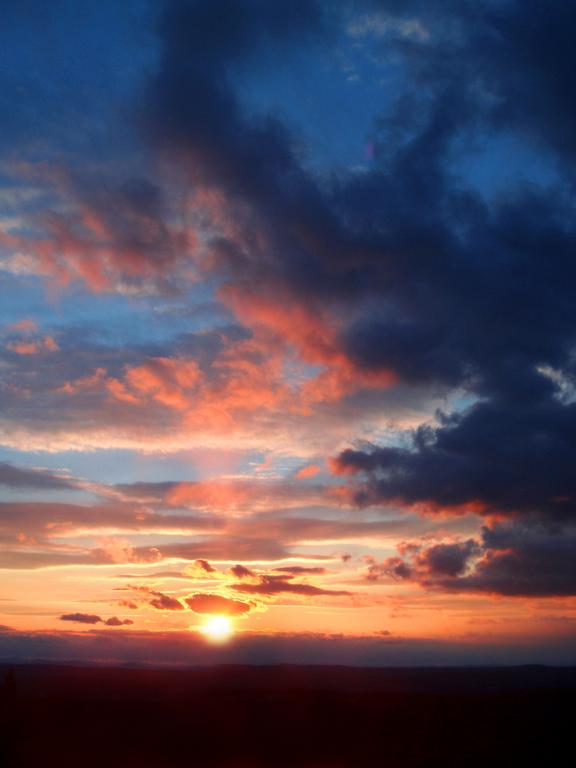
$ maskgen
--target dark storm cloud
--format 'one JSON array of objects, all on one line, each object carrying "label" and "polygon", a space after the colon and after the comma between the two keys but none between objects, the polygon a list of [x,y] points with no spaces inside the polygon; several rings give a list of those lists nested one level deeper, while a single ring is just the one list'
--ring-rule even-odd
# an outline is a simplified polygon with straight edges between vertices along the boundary
[{"label": "dark storm cloud", "polygon": [[[252,60],[254,53],[265,49],[268,56],[290,41],[301,45],[322,31],[321,4],[310,2],[271,4],[260,2],[219,0],[208,6],[200,2],[169,2],[159,28],[162,45],[161,67],[148,92],[147,128],[155,146],[177,161],[193,183],[223,190],[233,216],[241,216],[238,204],[250,210],[246,218],[236,223],[247,236],[246,225],[260,229],[271,242],[275,251],[273,259],[262,264],[263,251],[248,253],[239,243],[220,237],[212,242],[212,251],[220,269],[234,281],[249,285],[257,273],[268,284],[281,288],[284,280],[295,281],[299,290],[309,293],[307,284],[311,279],[319,289],[325,276],[325,267],[318,255],[306,248],[297,232],[302,231],[304,238],[321,236],[330,245],[338,246],[334,238],[343,234],[313,178],[309,177],[295,158],[289,134],[279,120],[270,118],[260,122],[245,116],[227,80],[231,68]],[[258,250],[255,238],[249,238],[253,247]]]},{"label": "dark storm cloud", "polygon": [[572,156],[576,147],[576,115],[571,87],[570,71],[575,55],[570,33],[576,14],[573,6],[560,0],[515,0],[503,3],[488,0],[456,2],[424,2],[420,0],[397,3],[393,0],[376,0],[368,5],[400,17],[415,14],[432,33],[423,46],[412,41],[402,40],[401,45],[410,56],[412,71],[424,81],[436,83],[450,76],[487,85],[485,93],[492,105],[491,116],[498,126],[502,124],[545,140],[547,145],[563,157]]},{"label": "dark storm cloud", "polygon": [[[574,238],[572,207],[561,185],[543,190],[534,185],[509,190],[488,207],[462,188],[448,170],[448,149],[473,128],[480,135],[504,130],[533,143],[534,156],[548,152],[562,159],[563,183],[572,184],[575,107],[568,80],[575,54],[566,31],[576,20],[575,9],[564,3],[529,3],[463,4],[375,3],[374,7],[398,13],[418,13],[431,32],[425,44],[404,40],[394,43],[416,84],[429,88],[428,114],[419,133],[414,117],[415,94],[397,114],[395,124],[383,122],[379,148],[401,193],[397,200],[427,202],[425,209],[404,207],[405,236],[397,229],[399,252],[408,256],[392,266],[390,303],[360,320],[343,334],[347,350],[360,366],[392,365],[402,378],[462,386],[483,399],[462,414],[441,414],[439,427],[418,429],[409,449],[370,446],[342,452],[334,463],[338,472],[362,475],[351,494],[360,505],[393,501],[435,510],[468,508],[488,514],[538,514],[560,520],[573,520],[576,487],[572,470],[576,432],[576,408],[569,402],[573,387],[576,317],[573,300]],[[390,149],[392,127],[410,138],[396,153]],[[446,19],[460,23],[453,35],[441,33],[440,25]],[[462,232],[454,237],[456,221]],[[562,550],[563,537],[554,540]],[[372,193],[380,189],[374,179]]]},{"label": "dark storm cloud", "polygon": [[433,584],[444,578],[454,578],[462,575],[472,557],[482,551],[479,545],[473,538],[469,540],[429,545],[411,543],[398,546],[405,559],[398,557],[387,558],[383,563],[377,563],[371,558],[366,578],[374,582],[383,576],[407,580],[414,579],[425,584],[429,583]]},{"label": "dark storm cloud", "polygon": [[398,546],[402,556],[391,557],[380,563],[371,563],[366,578],[374,581],[383,578],[414,582],[431,589],[452,592],[469,592],[521,597],[558,597],[576,595],[576,532],[574,527],[551,527],[534,520],[529,523],[502,523],[483,528],[480,540],[471,539],[446,543],[431,544],[412,542]]},{"label": "dark storm cloud", "polygon": [[461,575],[465,569],[469,560],[478,550],[478,545],[473,539],[453,544],[440,544],[425,550],[424,556],[421,559],[422,564],[433,576],[440,576],[455,577]]},{"label": "dark storm cloud", "polygon": [[364,474],[369,479],[355,488],[355,500],[361,505],[394,500],[408,505],[428,502],[438,511],[469,506],[486,514],[497,513],[510,515],[539,511],[560,520],[572,518],[575,512],[576,478],[574,471],[574,439],[576,435],[576,405],[564,405],[551,397],[527,403],[496,399],[480,402],[462,414],[443,418],[439,428],[422,427],[415,433],[411,449],[369,447],[363,450],[345,450],[334,463],[340,473]]},{"label": "dark storm cloud", "polygon": [[[574,526],[563,529],[536,525],[530,526],[507,524],[484,529],[482,543],[486,552],[485,556],[476,566],[475,570],[457,588],[508,595],[559,596],[576,594],[576,531]],[[445,587],[451,588],[450,582]]]},{"label": "dark storm cloud", "polygon": [[[161,67],[157,76],[150,84],[148,117],[152,134],[161,145],[177,151],[190,150],[199,158],[198,173],[219,183],[223,178],[244,188],[260,189],[281,168],[267,169],[267,161],[280,162],[290,159],[282,126],[272,122],[260,129],[251,126],[244,118],[226,81],[229,68],[270,44],[278,45],[288,41],[303,43],[305,37],[319,27],[320,20],[316,3],[303,0],[280,4],[272,4],[259,0],[219,0],[209,5],[197,0],[168,0],[159,23],[159,33],[162,45]],[[253,173],[252,182],[246,172],[250,167]]]}]

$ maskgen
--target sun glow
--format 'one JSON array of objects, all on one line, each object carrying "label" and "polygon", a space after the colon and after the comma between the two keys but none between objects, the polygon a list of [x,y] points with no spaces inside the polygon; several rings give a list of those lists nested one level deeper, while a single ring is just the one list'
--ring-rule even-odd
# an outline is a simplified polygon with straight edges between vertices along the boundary
[{"label": "sun glow", "polygon": [[233,627],[230,619],[225,616],[214,616],[207,621],[201,628],[202,633],[212,642],[224,642],[232,636],[233,632]]}]

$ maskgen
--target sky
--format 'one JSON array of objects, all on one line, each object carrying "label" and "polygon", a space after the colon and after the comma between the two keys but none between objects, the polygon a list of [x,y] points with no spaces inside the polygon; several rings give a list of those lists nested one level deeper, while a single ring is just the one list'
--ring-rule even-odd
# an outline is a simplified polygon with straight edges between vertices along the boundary
[{"label": "sky", "polygon": [[576,148],[574,5],[560,0],[138,0],[98,2],[3,0],[0,41],[0,660],[204,665],[223,661],[376,664],[576,663],[576,277],[574,207]]}]

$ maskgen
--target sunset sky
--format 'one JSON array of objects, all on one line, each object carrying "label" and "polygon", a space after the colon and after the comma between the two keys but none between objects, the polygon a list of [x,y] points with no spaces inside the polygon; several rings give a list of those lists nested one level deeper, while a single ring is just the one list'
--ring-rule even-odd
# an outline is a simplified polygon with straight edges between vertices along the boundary
[{"label": "sunset sky", "polygon": [[[3,0],[0,18],[0,658],[202,664],[217,661],[329,661],[384,664],[525,662],[576,663],[576,102],[574,96],[576,4],[556,0]],[[230,620],[221,642],[204,628],[216,616]]]}]

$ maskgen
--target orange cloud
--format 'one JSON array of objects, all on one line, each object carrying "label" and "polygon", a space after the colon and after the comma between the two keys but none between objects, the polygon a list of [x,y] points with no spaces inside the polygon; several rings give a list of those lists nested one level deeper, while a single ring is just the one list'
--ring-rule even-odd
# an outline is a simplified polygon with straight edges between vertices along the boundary
[{"label": "orange cloud", "polygon": [[236,422],[242,422],[246,415],[262,410],[272,410],[288,406],[291,394],[287,385],[281,378],[281,360],[269,355],[263,345],[250,341],[233,343],[219,355],[208,371],[203,372],[194,359],[178,357],[154,357],[137,366],[127,366],[122,379],[108,378],[103,386],[113,399],[137,405],[144,405],[154,401],[169,408],[186,412],[184,416],[185,423],[189,428],[200,427],[221,431]]},{"label": "orange cloud", "polygon": [[185,609],[178,599],[169,596],[161,593],[151,593],[155,596],[150,600],[149,604],[158,610],[177,611],[181,611]]},{"label": "orange cloud", "polygon": [[26,340],[10,342],[7,346],[8,349],[20,355],[33,355],[45,353],[55,352],[59,351],[59,346],[52,336],[47,336],[36,340]]},{"label": "orange cloud", "polygon": [[200,371],[197,363],[193,360],[187,360],[158,357],[150,360],[142,365],[128,368],[125,377],[125,385],[136,399],[140,396],[149,397],[171,408],[182,409],[189,405],[192,391],[201,379]]},{"label": "orange cloud", "polygon": [[127,563],[150,562],[161,559],[160,551],[156,548],[148,548],[145,554],[136,550],[128,540],[111,537],[103,538],[100,548],[93,551],[94,556],[98,558],[103,558],[115,563]]},{"label": "orange cloud", "polygon": [[70,381],[66,382],[60,387],[58,391],[68,394],[75,394],[82,391],[94,389],[98,389],[101,385],[105,378],[107,373],[105,368],[97,367],[92,374]]},{"label": "orange cloud", "polygon": [[187,227],[179,227],[167,222],[161,213],[161,202],[158,189],[148,182],[137,182],[117,187],[102,183],[101,179],[75,179],[65,167],[41,163],[34,165],[21,165],[17,170],[29,179],[33,179],[41,188],[48,188],[53,198],[53,208],[35,219],[36,229],[43,228],[41,236],[23,236],[0,231],[0,242],[16,254],[23,254],[28,271],[48,278],[62,287],[77,279],[83,282],[94,292],[116,291],[123,282],[164,283],[174,278],[177,271],[179,280],[186,279],[186,269],[178,270],[179,261],[190,256],[197,244],[196,234]]},{"label": "orange cloud", "polygon": [[311,464],[303,467],[299,470],[298,470],[294,476],[297,479],[303,479],[317,475],[321,470],[318,465]]},{"label": "orange cloud", "polygon": [[166,503],[176,507],[180,506],[215,510],[242,511],[253,511],[277,506],[292,507],[308,504],[326,503],[329,498],[329,491],[322,486],[303,485],[282,481],[243,479],[195,481],[178,483],[169,489],[165,497]]},{"label": "orange cloud", "polygon": [[[130,587],[135,593],[141,593],[147,597],[142,601],[159,611],[182,611],[186,610],[185,606],[176,598],[146,586],[138,586]],[[122,601],[122,604],[126,605],[127,601]]]},{"label": "orange cloud", "polygon": [[23,318],[23,319],[12,324],[8,326],[7,330],[10,332],[17,332],[25,334],[33,333],[38,330],[38,324],[33,319],[29,318]]},{"label": "orange cloud", "polygon": [[250,578],[255,575],[253,571],[240,564],[237,564],[231,568],[231,572],[235,578]]},{"label": "orange cloud", "polygon": [[250,612],[253,607],[253,604],[227,598],[214,594],[202,594],[198,593],[184,599],[184,601],[193,612],[200,614],[242,615]]},{"label": "orange cloud", "polygon": [[131,625],[135,623],[131,620],[127,619],[122,620],[115,616],[108,618],[104,623],[108,626],[116,626]]},{"label": "orange cloud", "polygon": [[300,388],[300,397],[293,400],[292,410],[307,409],[315,403],[337,401],[346,396],[363,389],[388,388],[399,381],[393,371],[384,369],[372,370],[356,367],[341,350],[339,339],[340,326],[333,316],[316,307],[312,308],[303,305],[300,297],[288,296],[266,296],[256,295],[244,286],[239,287],[228,284],[221,291],[221,297],[243,323],[253,329],[256,337],[277,354],[282,350],[286,353],[291,349],[296,351],[305,362],[322,368],[317,374],[303,383]]}]

